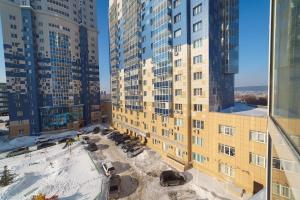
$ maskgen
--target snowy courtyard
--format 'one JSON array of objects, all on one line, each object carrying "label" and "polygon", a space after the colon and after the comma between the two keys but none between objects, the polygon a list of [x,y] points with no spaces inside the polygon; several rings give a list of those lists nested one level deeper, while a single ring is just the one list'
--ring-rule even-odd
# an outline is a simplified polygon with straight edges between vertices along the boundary
[{"label": "snowy courtyard", "polygon": [[57,145],[22,155],[0,160],[0,171],[3,171],[4,166],[8,166],[9,170],[16,175],[13,183],[8,186],[0,188],[0,199],[3,200],[31,200],[33,195],[44,193],[48,197],[50,197],[57,194],[60,200],[86,199],[86,200],[93,199],[101,192],[102,178],[97,171],[95,166],[84,147],[79,142],[75,142],[70,148],[63,149],[64,144]]}]

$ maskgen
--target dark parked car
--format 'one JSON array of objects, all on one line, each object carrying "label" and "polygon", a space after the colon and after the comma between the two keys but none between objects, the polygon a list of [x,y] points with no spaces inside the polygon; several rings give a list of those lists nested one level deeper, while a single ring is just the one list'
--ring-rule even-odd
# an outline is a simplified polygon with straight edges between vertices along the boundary
[{"label": "dark parked car", "polygon": [[29,153],[30,152],[28,147],[23,147],[19,148],[7,154],[6,157],[11,157],[21,155],[27,153]]},{"label": "dark parked car", "polygon": [[89,141],[90,138],[87,136],[83,136],[83,140],[88,141]]},{"label": "dark parked car", "polygon": [[101,131],[101,135],[106,135],[114,131],[111,129],[104,129]]},{"label": "dark parked car", "polygon": [[90,151],[97,151],[98,149],[97,145],[94,143],[89,143],[88,147],[86,148]]},{"label": "dark parked car", "polygon": [[38,151],[40,149],[41,149],[49,147],[56,145],[56,143],[52,142],[44,142],[46,143],[42,143],[37,146]]},{"label": "dark parked car", "polygon": [[130,136],[129,135],[125,135],[121,137],[117,140],[115,142],[116,145],[123,144],[126,140],[130,139]]},{"label": "dark parked car", "polygon": [[96,134],[100,132],[100,127],[95,127],[93,130],[93,134]]},{"label": "dark parked car", "polygon": [[114,175],[110,177],[109,188],[109,199],[115,199],[119,198],[120,189],[121,183],[121,179],[119,175]]},{"label": "dark parked car", "polygon": [[167,171],[163,171],[160,176],[160,185],[164,187],[171,186],[175,186],[184,184],[186,181],[186,180],[183,174],[172,170],[165,170]]},{"label": "dark parked car", "polygon": [[143,152],[144,149],[140,146],[136,146],[128,150],[127,155],[127,157],[131,158],[134,157]]}]

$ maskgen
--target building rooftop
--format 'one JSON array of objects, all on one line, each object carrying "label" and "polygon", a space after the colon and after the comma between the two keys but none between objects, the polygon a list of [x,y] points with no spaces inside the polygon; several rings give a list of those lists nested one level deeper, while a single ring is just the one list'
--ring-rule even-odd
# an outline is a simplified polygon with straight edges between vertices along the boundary
[{"label": "building rooftop", "polygon": [[254,116],[261,117],[265,117],[269,114],[268,113],[267,107],[259,107],[251,106],[247,104],[241,103],[235,103],[235,105],[231,107],[221,110],[222,113],[231,113],[241,115]]}]

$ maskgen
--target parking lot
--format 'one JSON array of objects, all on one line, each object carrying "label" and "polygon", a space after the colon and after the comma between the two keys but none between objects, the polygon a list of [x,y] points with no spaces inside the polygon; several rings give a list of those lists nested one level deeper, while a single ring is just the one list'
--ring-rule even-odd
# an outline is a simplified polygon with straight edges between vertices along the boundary
[{"label": "parking lot", "polygon": [[[185,199],[193,200],[200,199],[236,199],[230,195],[222,193],[218,194],[207,190],[196,185],[191,172],[189,171],[183,173],[186,179],[186,183],[178,186],[162,187],[159,182],[159,177],[162,171],[169,169],[171,169],[167,164],[163,162],[161,156],[147,147],[143,147],[144,151],[138,155],[132,158],[128,158],[126,153],[124,153],[120,145],[117,146],[113,140],[109,139],[109,134],[105,136],[98,134],[89,134],[89,141],[96,144],[99,149],[91,153],[92,158],[101,169],[101,173],[105,176],[105,172],[102,168],[102,162],[111,162],[115,169],[115,173],[121,176],[121,183],[119,195],[119,199],[135,200],[140,199],[166,200]],[[109,182],[109,178],[106,176],[106,191],[103,191],[104,196],[100,197],[100,199],[105,199],[105,195],[108,195]]]}]

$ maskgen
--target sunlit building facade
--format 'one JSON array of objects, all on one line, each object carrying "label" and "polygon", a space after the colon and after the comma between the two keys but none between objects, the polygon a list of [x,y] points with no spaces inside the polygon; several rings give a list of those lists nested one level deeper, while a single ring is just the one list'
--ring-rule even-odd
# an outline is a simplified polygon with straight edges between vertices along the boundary
[{"label": "sunlit building facade", "polygon": [[0,11],[2,23],[4,49],[10,121],[10,132],[12,136],[17,136],[29,134],[36,134],[61,129],[71,129],[99,121],[100,113],[98,50],[96,15],[96,0],[85,1],[81,0],[70,1],[4,0],[0,0]]},{"label": "sunlit building facade", "polygon": [[118,0],[110,0],[109,10],[110,22],[110,61],[111,67],[112,121],[113,127],[123,133],[138,137],[151,148],[160,153],[165,161],[179,170],[185,170],[192,167],[215,177],[223,181],[227,188],[239,196],[244,192],[257,193],[266,186],[267,118],[267,112],[264,108],[262,112],[240,112],[241,108],[236,110],[234,102],[234,75],[238,72],[239,50],[239,0],[159,0],[126,1]]}]

